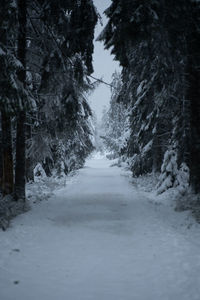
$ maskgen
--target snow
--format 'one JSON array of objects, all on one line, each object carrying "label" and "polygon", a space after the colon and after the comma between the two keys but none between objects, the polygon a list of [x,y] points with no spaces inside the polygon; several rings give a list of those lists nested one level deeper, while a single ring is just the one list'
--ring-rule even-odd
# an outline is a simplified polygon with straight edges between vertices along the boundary
[{"label": "snow", "polygon": [[137,90],[136,94],[137,96],[142,93],[144,89],[147,82],[148,81],[145,80],[141,81],[141,82],[138,87]]},{"label": "snow", "polygon": [[6,54],[4,50],[0,47],[0,56],[2,56]]},{"label": "snow", "polygon": [[147,152],[151,150],[153,144],[153,140],[151,140],[143,147],[142,154],[143,155],[147,153]]},{"label": "snow", "polygon": [[111,162],[100,156],[89,159],[84,168],[68,183],[57,191],[48,200],[35,203],[30,211],[17,217],[12,223],[12,227],[5,232],[0,232],[1,245],[0,250],[0,300],[34,300],[38,299],[47,300],[144,300],[199,300],[200,290],[200,241],[199,237],[200,227],[190,216],[188,212],[176,213],[169,205],[157,205],[151,201],[148,195],[130,183],[129,173],[122,170],[116,166],[110,167]]}]

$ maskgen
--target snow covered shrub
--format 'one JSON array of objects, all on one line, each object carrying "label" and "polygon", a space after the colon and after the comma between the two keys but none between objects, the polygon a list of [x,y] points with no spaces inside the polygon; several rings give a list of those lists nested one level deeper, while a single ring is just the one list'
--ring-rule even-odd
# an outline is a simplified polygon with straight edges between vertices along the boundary
[{"label": "snow covered shrub", "polygon": [[157,185],[157,194],[160,194],[164,192],[168,189],[173,187],[177,187],[177,191],[181,194],[184,195],[187,190],[189,186],[189,179],[190,175],[188,166],[184,163],[183,162],[178,170],[177,159],[177,155],[176,150],[172,149],[166,151],[164,157],[163,163],[161,169],[161,174],[159,178],[159,181]]},{"label": "snow covered shrub", "polygon": [[37,178],[39,180],[43,178],[46,178],[46,174],[44,169],[40,163],[38,163],[34,169],[34,180],[37,181]]},{"label": "snow covered shrub", "polygon": [[176,187],[178,184],[177,178],[178,172],[177,159],[177,155],[176,151],[172,149],[173,150],[167,150],[165,153],[163,163],[161,167],[161,173],[157,187],[157,194],[160,194],[164,192],[168,189],[174,187]]}]

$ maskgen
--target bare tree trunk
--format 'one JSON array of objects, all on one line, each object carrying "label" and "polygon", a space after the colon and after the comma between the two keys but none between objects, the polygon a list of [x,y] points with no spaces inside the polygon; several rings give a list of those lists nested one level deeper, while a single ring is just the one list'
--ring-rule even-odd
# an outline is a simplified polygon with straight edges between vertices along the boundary
[{"label": "bare tree trunk", "polygon": [[44,162],[43,161],[42,166],[45,172],[47,177],[51,177],[52,175],[51,168],[52,162],[50,158],[46,158]]},{"label": "bare tree trunk", "polygon": [[[2,194],[2,190],[3,174],[3,149],[2,134],[2,129],[0,125],[0,194],[1,192]],[[0,116],[0,123],[1,125],[2,120],[1,115]]]},{"label": "bare tree trunk", "polygon": [[34,165],[31,158],[27,158],[26,161],[26,178],[27,182],[34,181]]},{"label": "bare tree trunk", "polygon": [[155,133],[153,138],[152,155],[152,170],[153,174],[160,172],[162,160],[162,153],[161,142],[160,138],[159,138],[157,133]]},{"label": "bare tree trunk", "polygon": [[199,71],[194,69],[195,68],[191,68],[190,71],[189,77],[190,81],[189,80],[188,97],[191,102],[191,134],[190,155],[190,160],[191,180],[191,184],[193,187],[195,192],[198,193],[200,192],[200,87],[199,89],[200,83],[200,73]]},{"label": "bare tree trunk", "polygon": [[[34,170],[35,164],[32,157],[31,156],[27,156],[29,157],[26,157],[26,181],[28,182],[32,181],[33,183],[34,179]],[[32,126],[28,125],[26,127],[26,139],[29,140],[32,138],[32,132],[31,127]]]},{"label": "bare tree trunk", "polygon": [[[16,149],[16,157],[15,180],[15,200],[25,200],[25,184],[26,172],[25,163],[26,159],[25,146],[25,123],[26,119],[25,106],[24,99],[20,99],[22,100],[22,107],[19,107],[19,112],[17,118],[17,126]],[[18,76],[19,80],[23,83],[24,89],[26,85],[26,36],[27,10],[27,6],[26,0],[18,0],[18,16],[19,24],[18,47],[18,58],[22,64],[24,68],[18,72]]]},{"label": "bare tree trunk", "polygon": [[6,112],[6,111],[2,109],[1,112],[2,133],[2,172],[1,170],[2,176],[2,189],[3,195],[11,194],[13,191],[13,163],[12,148],[11,127],[11,122],[10,117]]},{"label": "bare tree trunk", "polygon": [[25,179],[26,175],[25,164],[25,125],[26,115],[23,111],[18,114],[17,127],[16,149],[16,158],[15,177],[15,200],[25,200],[25,185],[26,181]]}]

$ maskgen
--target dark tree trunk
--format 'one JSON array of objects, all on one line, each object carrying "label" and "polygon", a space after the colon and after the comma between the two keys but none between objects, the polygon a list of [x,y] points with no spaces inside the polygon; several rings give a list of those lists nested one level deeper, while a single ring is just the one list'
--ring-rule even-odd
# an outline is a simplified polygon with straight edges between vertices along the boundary
[{"label": "dark tree trunk", "polygon": [[200,192],[200,73],[199,71],[194,69],[195,68],[190,68],[189,79],[188,98],[190,99],[191,103],[191,135],[190,156],[190,160],[191,180],[191,184],[194,189],[196,193]]},{"label": "dark tree trunk", "polygon": [[152,171],[154,174],[158,172],[160,172],[162,160],[163,154],[162,152],[161,139],[159,138],[157,133],[155,133],[153,138],[152,155]]},{"label": "dark tree trunk", "polygon": [[10,117],[6,112],[6,111],[2,109],[1,112],[2,133],[2,156],[0,156],[2,160],[2,169],[1,173],[2,177],[2,189],[3,195],[11,194],[13,191],[13,164],[12,147],[11,126],[11,122]]},{"label": "dark tree trunk", "polygon": [[[26,159],[26,178],[27,182],[34,181],[34,169],[35,165],[33,160],[32,157],[28,156]],[[31,140],[32,136],[32,132],[31,127],[29,124],[27,127],[26,125],[26,138],[27,140]]]},{"label": "dark tree trunk", "polygon": [[46,158],[45,160],[46,161],[42,163],[42,166],[45,172],[47,177],[51,177],[52,175],[51,168],[52,170],[52,160],[50,158]]},{"label": "dark tree trunk", "polygon": [[31,158],[30,157],[26,159],[26,178],[27,182],[34,181],[34,165]]},{"label": "dark tree trunk", "polygon": [[15,200],[25,200],[25,181],[26,183],[25,177],[26,173],[25,164],[25,124],[26,116],[25,112],[21,112],[18,114],[17,127],[16,150],[16,157],[15,176]]},{"label": "dark tree trunk", "polygon": [[191,103],[190,99],[187,98],[186,100],[185,97],[182,101],[182,114],[181,118],[182,120],[182,124],[180,121],[180,128],[183,128],[183,130],[181,138],[181,150],[179,156],[181,158],[180,160],[181,162],[185,162],[188,166],[190,166],[191,146],[191,125],[192,125],[190,120],[191,118]]},{"label": "dark tree trunk", "polygon": [[[2,194],[2,190],[3,174],[3,150],[2,135],[2,130],[0,125],[0,194],[1,192]],[[1,125],[2,120],[0,115],[0,123]]]},{"label": "dark tree trunk", "polygon": [[[26,119],[25,106],[24,99],[20,99],[22,100],[22,107],[19,107],[19,110],[17,118],[17,126],[16,149],[16,157],[15,180],[15,200],[25,200],[25,181],[26,173],[25,162],[26,158],[25,147],[25,123]],[[19,70],[18,77],[22,83],[25,89],[26,85],[26,33],[27,13],[26,0],[18,0],[18,16],[19,24],[18,47],[18,58],[23,66],[23,70]]]}]

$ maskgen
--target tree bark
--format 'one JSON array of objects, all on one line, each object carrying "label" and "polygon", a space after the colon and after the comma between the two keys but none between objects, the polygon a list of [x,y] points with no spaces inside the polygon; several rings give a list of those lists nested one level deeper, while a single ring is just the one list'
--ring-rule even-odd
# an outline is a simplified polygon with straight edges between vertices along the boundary
[{"label": "tree bark", "polygon": [[163,154],[162,151],[161,140],[158,135],[158,133],[155,133],[153,137],[152,154],[152,173],[155,174],[159,172],[160,172],[162,161]]},{"label": "tree bark", "polygon": [[[25,105],[23,97],[21,100],[22,105],[19,106],[19,110],[17,118],[17,126],[16,149],[16,156],[15,179],[15,200],[25,200],[25,184],[26,172],[25,163],[26,159],[25,146],[25,122],[26,120]],[[18,3],[18,17],[19,23],[18,46],[18,58],[23,65],[23,69],[18,72],[18,77],[25,89],[26,85],[26,40],[27,32],[26,28],[27,20],[27,5],[26,0],[18,0],[17,5]]]},{"label": "tree bark", "polygon": [[[29,157],[26,157],[26,181],[28,182],[32,181],[33,183],[34,179],[34,172],[35,162],[34,162],[32,157],[31,156],[27,156]],[[28,125],[26,127],[26,140],[31,140],[32,138],[32,132],[31,127],[32,126]]]},{"label": "tree bark", "polygon": [[29,156],[26,160],[26,178],[27,182],[31,182],[30,181],[34,182],[34,165],[31,158]]},{"label": "tree bark", "polygon": [[26,153],[25,152],[25,125],[26,115],[24,111],[21,112],[20,111],[18,115],[17,126],[16,149],[16,156],[15,177],[15,200],[24,200],[25,202],[25,185],[26,181],[25,179],[26,175],[25,160]]},{"label": "tree bark", "polygon": [[12,194],[13,190],[13,162],[12,147],[11,126],[11,122],[10,117],[3,108],[1,111],[2,135],[2,157],[1,155],[2,161],[2,169],[1,173],[2,177],[2,183],[1,181],[2,191],[4,196],[10,194]]},{"label": "tree bark", "polygon": [[188,98],[190,99],[191,103],[191,133],[190,154],[190,160],[191,184],[195,192],[198,193],[200,192],[200,86],[200,73],[199,71],[194,69],[195,68],[190,68],[189,79]]},{"label": "tree bark", "polygon": [[[2,189],[3,175],[3,149],[2,134],[2,129],[0,125],[0,192],[1,193],[2,193]],[[0,124],[1,124],[2,121],[1,116],[0,114]]]},{"label": "tree bark", "polygon": [[52,162],[50,158],[46,158],[44,162],[43,161],[42,166],[45,172],[47,177],[51,177],[52,175],[51,169],[52,165]]}]

